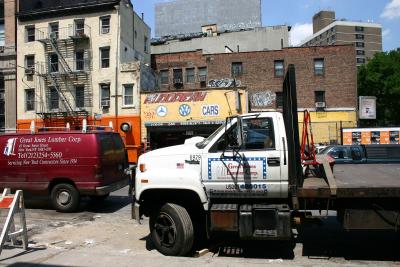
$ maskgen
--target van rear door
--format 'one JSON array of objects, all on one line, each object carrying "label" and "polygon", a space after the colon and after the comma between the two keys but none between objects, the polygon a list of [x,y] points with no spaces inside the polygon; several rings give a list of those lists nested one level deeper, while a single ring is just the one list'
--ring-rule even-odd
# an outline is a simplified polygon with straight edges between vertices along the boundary
[{"label": "van rear door", "polygon": [[120,136],[116,133],[106,133],[102,134],[99,134],[99,139],[101,154],[101,165],[103,177],[103,184],[109,184],[121,180],[125,178],[124,169],[126,168],[127,162],[124,146]]}]

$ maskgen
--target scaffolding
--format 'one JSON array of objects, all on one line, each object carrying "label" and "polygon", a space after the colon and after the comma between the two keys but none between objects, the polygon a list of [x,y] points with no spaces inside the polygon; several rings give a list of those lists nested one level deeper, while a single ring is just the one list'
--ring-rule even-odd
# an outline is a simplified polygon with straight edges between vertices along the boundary
[{"label": "scaffolding", "polygon": [[65,28],[58,28],[58,24],[42,29],[36,29],[36,40],[42,43],[44,47],[44,55],[47,62],[36,63],[35,71],[41,80],[42,92],[40,101],[41,105],[36,112],[43,120],[45,127],[55,127],[69,123],[72,128],[82,128],[82,118],[88,118],[91,114],[93,106],[92,99],[93,94],[92,83],[92,69],[91,30],[89,26],[85,24],[83,20],[77,20]]}]

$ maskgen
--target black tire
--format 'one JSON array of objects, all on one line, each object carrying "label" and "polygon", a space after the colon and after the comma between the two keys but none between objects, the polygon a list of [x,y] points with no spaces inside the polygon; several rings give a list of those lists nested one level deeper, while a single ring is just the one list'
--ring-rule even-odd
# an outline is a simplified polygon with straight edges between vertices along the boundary
[{"label": "black tire", "polygon": [[53,188],[51,192],[51,199],[53,207],[57,210],[63,212],[71,212],[75,211],[78,207],[80,201],[80,197],[79,193],[75,187],[73,185],[69,184],[58,184],[53,187]]},{"label": "black tire", "polygon": [[151,239],[156,249],[161,253],[168,256],[184,256],[192,249],[194,240],[194,230],[192,221],[186,209],[178,205],[171,203],[165,203],[159,210],[151,216],[150,221]]},{"label": "black tire", "polygon": [[91,200],[91,201],[96,202],[101,202],[106,200],[110,195],[109,193],[105,195],[96,196],[98,195],[94,196],[89,196]]}]

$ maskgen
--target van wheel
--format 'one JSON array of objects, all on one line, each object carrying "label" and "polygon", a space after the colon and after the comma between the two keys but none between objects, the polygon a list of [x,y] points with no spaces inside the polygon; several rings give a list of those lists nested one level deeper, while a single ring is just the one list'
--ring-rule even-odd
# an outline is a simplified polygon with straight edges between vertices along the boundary
[{"label": "van wheel", "polygon": [[69,184],[58,184],[53,187],[53,188],[51,192],[51,200],[54,208],[59,211],[64,212],[72,212],[76,210],[79,204],[80,197],[79,193],[75,187],[73,185]]},{"label": "van wheel", "polygon": [[159,211],[150,217],[151,240],[158,251],[163,254],[169,256],[184,256],[192,249],[194,238],[194,231],[191,219],[186,209],[178,205],[170,203],[167,203],[162,206]]}]

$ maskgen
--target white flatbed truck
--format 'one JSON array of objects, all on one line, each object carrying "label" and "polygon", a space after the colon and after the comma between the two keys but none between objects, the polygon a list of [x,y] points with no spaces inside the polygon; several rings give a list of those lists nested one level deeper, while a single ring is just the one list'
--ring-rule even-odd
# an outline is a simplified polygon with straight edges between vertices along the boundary
[{"label": "white flatbed truck", "polygon": [[134,182],[134,200],[132,208],[132,215],[138,222],[143,214],[150,217],[150,236],[157,250],[166,255],[174,256],[187,255],[192,249],[195,242],[202,237],[221,233],[230,234],[240,239],[253,240],[288,240],[292,239],[293,218],[301,211],[316,209],[336,210],[338,219],[346,229],[388,229],[397,230],[400,226],[400,165],[364,165],[361,169],[350,165],[334,167],[334,172],[326,159],[318,157],[318,165],[308,171],[309,175],[304,175],[304,167],[300,158],[294,66],[290,65],[283,87],[284,95],[284,114],[277,112],[268,112],[254,113],[227,118],[226,123],[207,138],[200,142],[164,148],[152,151],[140,156]]}]

